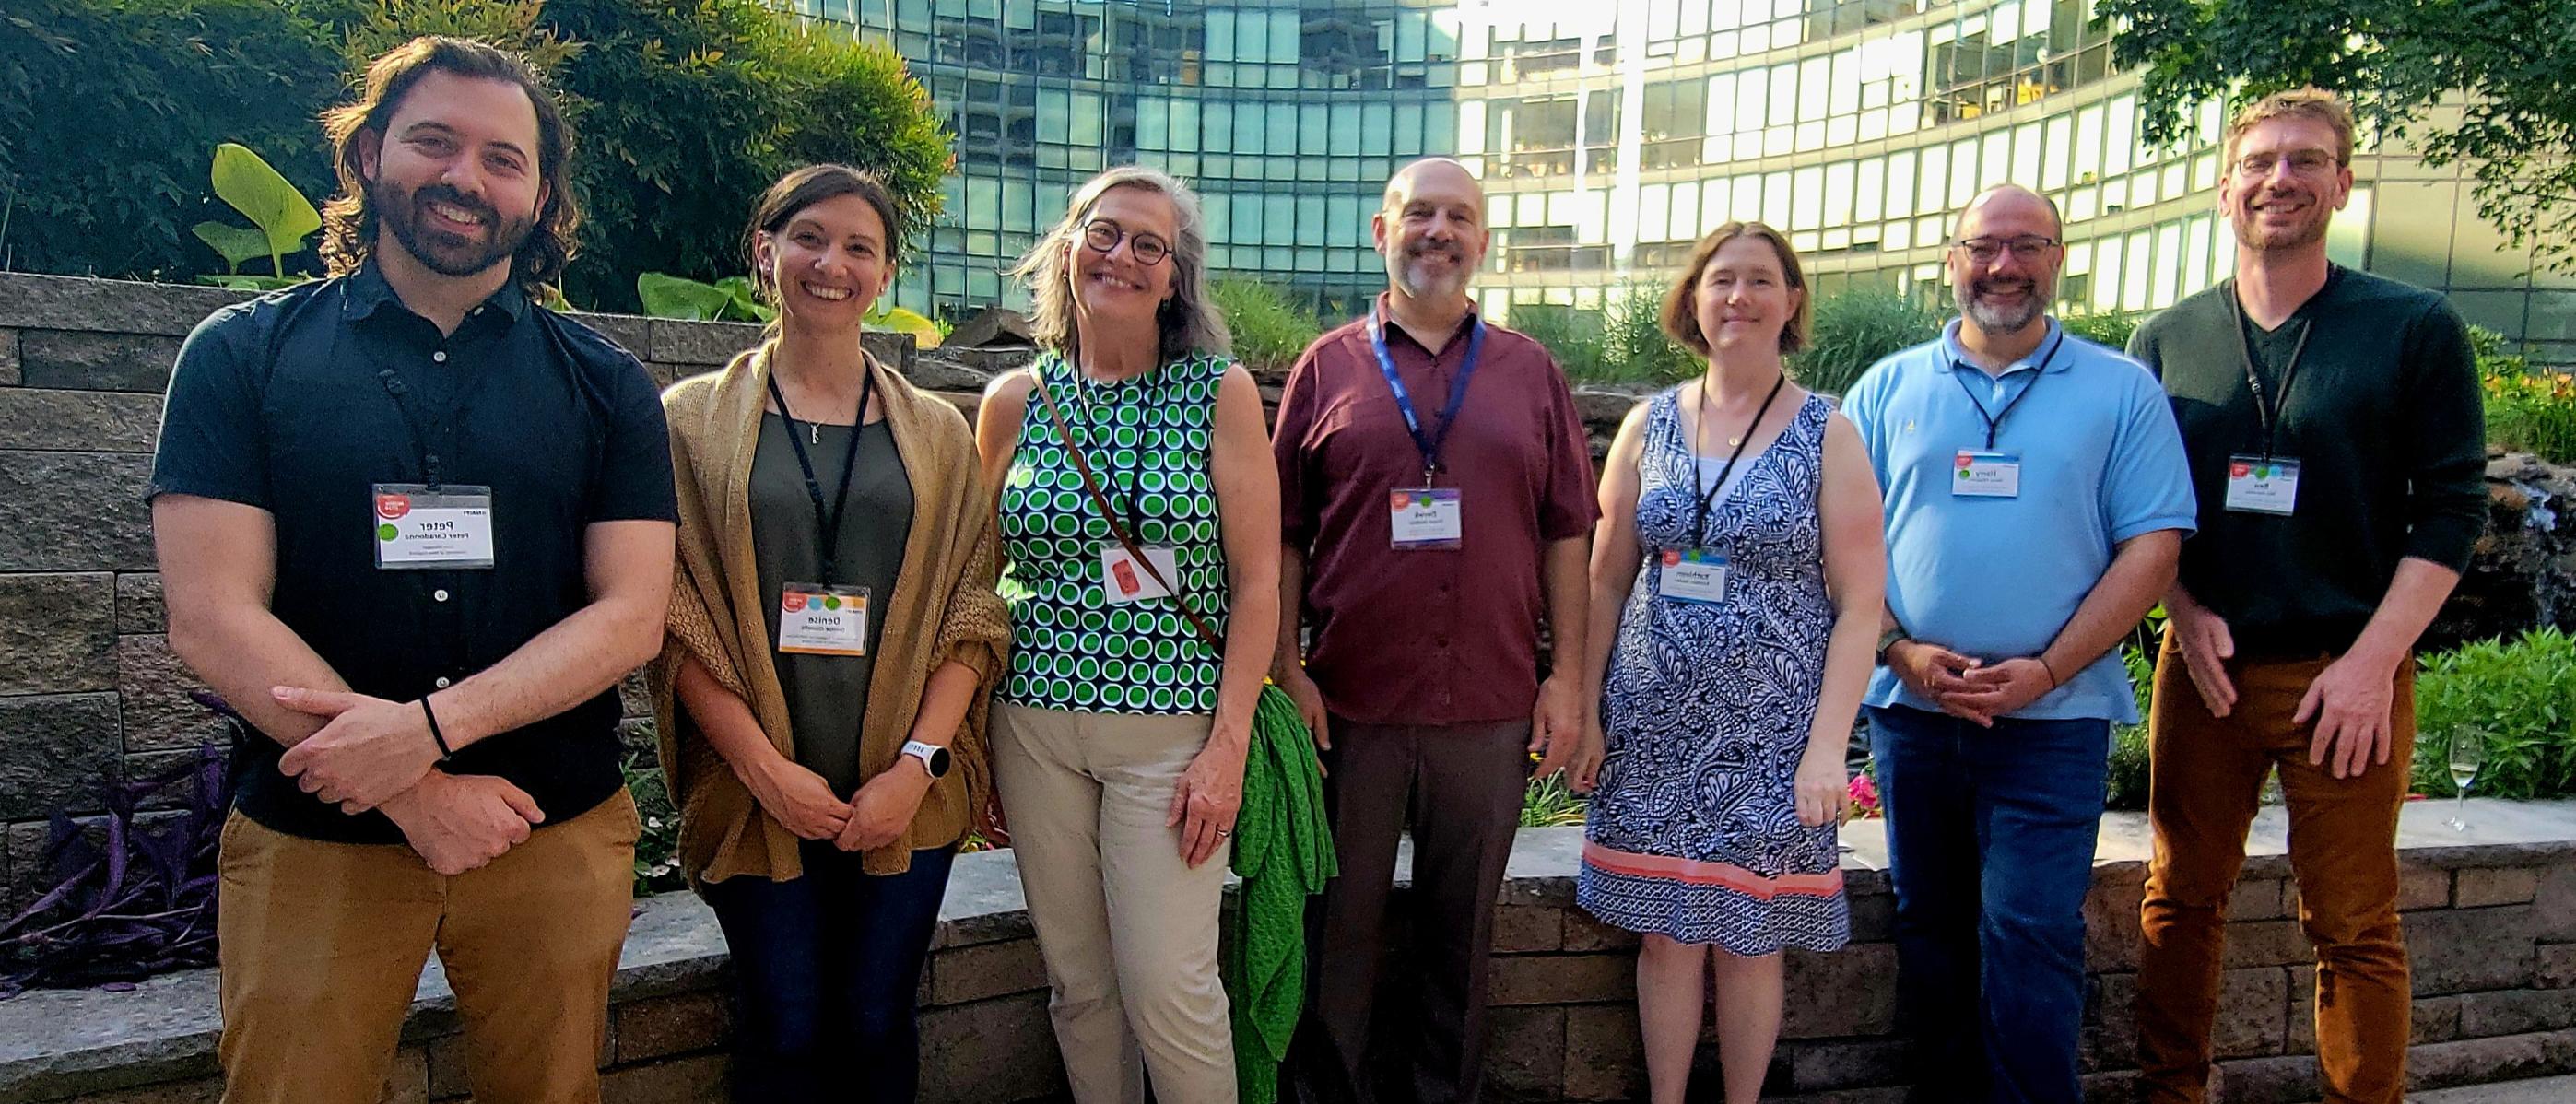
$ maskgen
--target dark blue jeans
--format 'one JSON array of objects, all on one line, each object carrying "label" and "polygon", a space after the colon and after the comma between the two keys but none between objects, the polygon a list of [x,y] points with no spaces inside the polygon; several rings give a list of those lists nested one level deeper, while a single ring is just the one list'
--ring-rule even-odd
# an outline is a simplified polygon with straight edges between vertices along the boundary
[{"label": "dark blue jeans", "polygon": [[2078,1046],[2085,995],[2083,912],[2106,789],[2110,723],[2106,720],[1998,720],[1990,730],[1948,715],[1897,706],[1869,710],[1877,778],[1885,808],[1896,910],[1900,1013],[1916,1045],[1915,1100],[2054,1104],[2080,1102]]},{"label": "dark blue jeans", "polygon": [[912,1102],[918,1083],[917,989],[954,857],[947,848],[917,850],[903,874],[874,876],[862,873],[860,854],[839,851],[827,842],[802,842],[803,876],[782,882],[741,875],[707,885],[705,896],[718,918],[730,950],[735,982],[733,1099],[744,1104],[811,1100]]}]

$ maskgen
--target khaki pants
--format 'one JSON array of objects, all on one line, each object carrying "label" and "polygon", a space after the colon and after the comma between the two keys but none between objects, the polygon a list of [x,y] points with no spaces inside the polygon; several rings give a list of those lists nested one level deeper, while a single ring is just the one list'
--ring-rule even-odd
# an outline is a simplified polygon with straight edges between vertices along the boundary
[{"label": "khaki pants", "polygon": [[597,1104],[608,991],[631,915],[632,856],[639,825],[633,800],[621,789],[611,800],[569,821],[543,828],[487,866],[452,878],[435,874],[406,846],[323,842],[278,833],[236,812],[223,829],[220,854],[220,1059],[226,1075],[225,1104],[377,1104],[386,1088],[399,1036],[428,954],[435,947],[457,998],[473,1095],[483,1104]]},{"label": "khaki pants", "polygon": [[2400,808],[2407,793],[2414,737],[2413,661],[2402,662],[2394,684],[2391,759],[2343,780],[2307,759],[2314,726],[2291,721],[2308,687],[2331,660],[2231,660],[2226,666],[2240,697],[2228,718],[2213,717],[2200,699],[2169,636],[2156,670],[2151,726],[2152,775],[2149,804],[2154,847],[2144,894],[2137,1013],[2141,1099],[2159,1104],[2196,1104],[2205,1098],[2212,1056],[2210,1035],[2219,992],[2228,899],[2242,865],[2246,836],[2266,773],[2277,766],[2289,817],[2288,852],[2299,894],[2301,927],[2316,950],[2315,1036],[2325,1098],[2331,1104],[2397,1104],[2402,1098],[2411,1013],[2409,967],[2396,908],[2398,873],[2395,839]]},{"label": "khaki pants", "polygon": [[1051,986],[1050,1015],[1077,1104],[1143,1104],[1146,1073],[1161,1104],[1228,1104],[1237,1098],[1228,1004],[1218,973],[1218,923],[1227,851],[1191,870],[1180,857],[1178,827],[1166,826],[1175,784],[1210,735],[1210,717],[1079,713],[999,703],[992,712],[994,772],[1032,922]]}]

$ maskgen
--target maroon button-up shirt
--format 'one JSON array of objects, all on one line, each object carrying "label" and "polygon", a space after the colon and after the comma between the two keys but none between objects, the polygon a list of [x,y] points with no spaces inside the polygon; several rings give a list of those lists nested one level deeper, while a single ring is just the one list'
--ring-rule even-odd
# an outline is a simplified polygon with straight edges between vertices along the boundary
[{"label": "maroon button-up shirt", "polygon": [[[1542,581],[1545,546],[1554,541],[1584,536],[1598,515],[1588,443],[1563,374],[1543,346],[1516,331],[1490,325],[1462,408],[1446,437],[1435,485],[1462,490],[1463,542],[1458,549],[1397,551],[1391,547],[1390,492],[1421,484],[1423,461],[1372,350],[1365,318],[1323,335],[1294,366],[1279,408],[1273,443],[1282,485],[1284,541],[1306,551],[1305,610],[1314,633],[1307,666],[1334,715],[1367,724],[1441,725],[1500,721],[1529,717],[1537,696],[1537,638],[1546,610]],[[1466,356],[1473,313],[1436,356],[1389,319],[1383,327],[1390,352],[1427,436],[1438,433],[1438,416]]]}]

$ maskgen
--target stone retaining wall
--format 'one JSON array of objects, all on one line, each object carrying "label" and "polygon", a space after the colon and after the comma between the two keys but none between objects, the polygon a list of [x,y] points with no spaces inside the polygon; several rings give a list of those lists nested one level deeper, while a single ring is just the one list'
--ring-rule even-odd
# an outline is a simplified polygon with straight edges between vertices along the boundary
[{"label": "stone retaining wall", "polygon": [[[2528,804],[2471,802],[2469,834],[2441,826],[2448,807],[2418,803],[2404,817],[2404,924],[2415,966],[2414,1087],[2428,1089],[2576,1071],[2576,802]],[[1633,939],[1595,923],[1570,904],[1579,828],[1523,831],[1498,913],[1491,1082],[1498,1100],[1601,1101],[1642,1098],[1644,1087],[1633,1001]],[[960,858],[921,990],[925,1101],[992,1104],[1060,1096],[1064,1085],[1046,1018],[1043,976],[1007,851]],[[155,980],[132,992],[37,992],[0,1004],[0,1103],[169,1104],[215,1100],[213,975],[203,970]],[[1845,832],[1855,945],[1835,954],[1790,954],[1785,1039],[1769,1074],[1768,1098],[1819,1104],[1895,1104],[1900,1044],[1891,1036],[1895,958],[1880,825],[1862,821]],[[604,1058],[608,1104],[710,1104],[723,1098],[727,1022],[721,937],[695,899],[674,895],[644,901],[622,968]],[[2315,1099],[2310,1018],[2311,968],[2274,809],[2256,822],[2250,859],[2232,911],[2219,1037],[2223,1104],[2281,1104]],[[2127,1100],[2144,825],[2135,814],[2113,814],[2102,831],[2086,952],[2092,981],[2084,1044],[2091,1100]],[[406,1035],[387,1101],[450,1100],[467,1091],[452,1001],[433,966]],[[1390,992],[1380,1023],[1408,1022],[1401,992]],[[1703,1040],[1701,1081],[1714,1087],[1714,1042]]]}]

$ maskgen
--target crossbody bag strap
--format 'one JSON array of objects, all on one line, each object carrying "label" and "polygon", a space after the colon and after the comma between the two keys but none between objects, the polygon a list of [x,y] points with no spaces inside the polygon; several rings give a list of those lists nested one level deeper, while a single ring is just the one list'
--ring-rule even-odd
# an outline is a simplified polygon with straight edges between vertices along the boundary
[{"label": "crossbody bag strap", "polygon": [[1201,639],[1221,658],[1225,650],[1221,639],[1206,622],[1181,599],[1182,591],[1163,576],[1135,540],[1117,520],[1117,514],[1101,489],[1081,448],[1075,443],[1066,420],[1039,370],[1032,368],[1031,373],[1036,391],[1054,424],[1086,493],[1121,546],[1173,599],[1175,605]]}]

